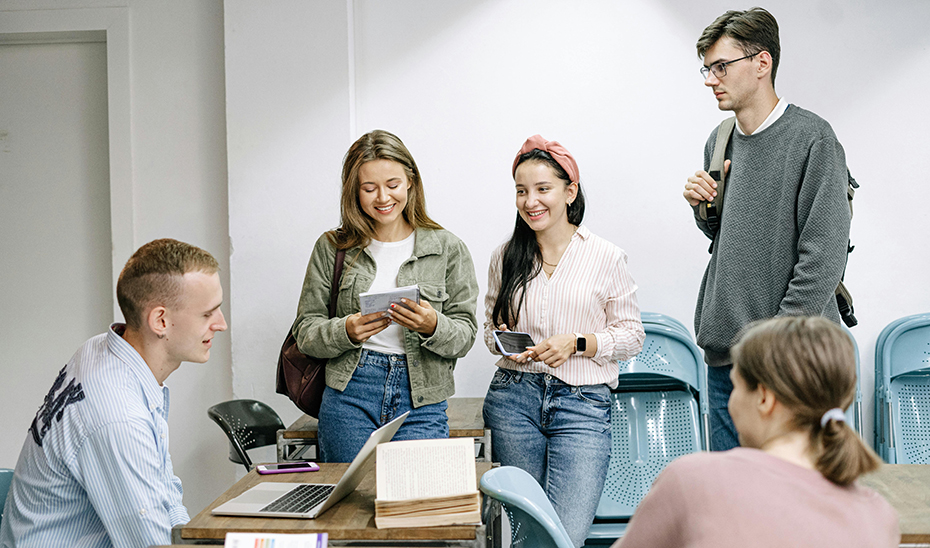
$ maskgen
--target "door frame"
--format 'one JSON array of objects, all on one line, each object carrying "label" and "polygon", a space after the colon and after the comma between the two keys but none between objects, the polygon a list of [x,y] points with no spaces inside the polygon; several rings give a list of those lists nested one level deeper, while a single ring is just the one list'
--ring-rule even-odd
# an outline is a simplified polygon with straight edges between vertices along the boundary
[{"label": "door frame", "polygon": [[[129,10],[125,6],[112,8],[24,10],[0,11],[0,45],[75,42],[106,42],[107,61],[109,182],[110,205],[112,289],[113,293],[122,268],[135,249],[132,167],[129,52]],[[117,301],[113,298],[113,321],[121,317]]]}]

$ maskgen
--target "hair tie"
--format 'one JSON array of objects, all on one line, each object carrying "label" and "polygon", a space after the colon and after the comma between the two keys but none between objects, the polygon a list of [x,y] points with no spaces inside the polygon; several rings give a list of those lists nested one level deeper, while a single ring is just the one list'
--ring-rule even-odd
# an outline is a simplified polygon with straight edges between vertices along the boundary
[{"label": "hair tie", "polygon": [[842,409],[838,408],[832,408],[824,413],[820,421],[821,428],[825,428],[826,424],[831,420],[834,420],[840,422],[845,422],[846,418],[845,414]]},{"label": "hair tie", "polygon": [[516,156],[512,168],[512,174],[514,176],[521,156],[535,149],[538,149],[548,153],[565,171],[568,174],[570,182],[579,183],[579,172],[577,164],[571,153],[566,148],[556,141],[548,141],[538,134],[527,139]]}]

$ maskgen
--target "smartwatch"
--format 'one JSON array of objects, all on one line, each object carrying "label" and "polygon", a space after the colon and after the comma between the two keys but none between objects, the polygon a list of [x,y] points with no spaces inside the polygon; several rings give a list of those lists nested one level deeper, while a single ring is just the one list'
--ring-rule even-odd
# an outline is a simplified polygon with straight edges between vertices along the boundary
[{"label": "smartwatch", "polygon": [[576,353],[584,353],[586,350],[586,339],[584,335],[579,333],[575,333],[576,341],[575,347]]}]

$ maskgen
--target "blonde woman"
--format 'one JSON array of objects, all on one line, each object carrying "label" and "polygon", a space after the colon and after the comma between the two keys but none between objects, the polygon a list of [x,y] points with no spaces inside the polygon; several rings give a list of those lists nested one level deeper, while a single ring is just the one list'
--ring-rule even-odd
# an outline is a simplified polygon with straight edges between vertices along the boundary
[{"label": "blonde woman", "polygon": [[627,533],[616,546],[624,548],[653,547],[737,547],[776,546],[831,548],[873,548],[898,546],[900,537],[896,512],[878,493],[856,484],[856,478],[879,467],[880,460],[845,422],[843,410],[851,404],[855,391],[855,357],[851,340],[839,326],[821,317],[781,317],[753,325],[732,350],[735,365],[731,375],[734,387],[729,400],[729,411],[734,420],[741,447],[724,452],[694,454],[677,459],[661,473],[633,516]]},{"label": "blonde woman", "polygon": [[[406,411],[412,411],[393,439],[398,440],[448,437],[446,399],[454,393],[453,369],[457,359],[465,355],[472,346],[477,332],[476,305],[478,289],[472,258],[464,243],[427,216],[422,179],[413,157],[397,136],[377,129],[359,138],[345,155],[342,175],[341,226],[322,235],[317,241],[308,266],[293,331],[300,350],[306,354],[329,359],[326,370],[326,384],[319,417],[319,440],[322,460],[329,462],[350,462],[373,431]],[[360,292],[381,292],[410,285],[419,286],[421,302],[404,301],[402,306],[394,306],[385,314],[360,315]],[[335,318],[328,318],[330,287],[337,250],[345,250],[345,265],[339,287]]]}]

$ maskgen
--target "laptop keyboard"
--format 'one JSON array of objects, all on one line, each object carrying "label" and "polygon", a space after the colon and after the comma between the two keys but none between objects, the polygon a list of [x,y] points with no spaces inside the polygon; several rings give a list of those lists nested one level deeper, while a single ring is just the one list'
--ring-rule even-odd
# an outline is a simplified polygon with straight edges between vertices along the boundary
[{"label": "laptop keyboard", "polygon": [[262,512],[274,512],[303,513],[307,512],[319,504],[331,494],[336,485],[312,484],[305,484],[294,488],[283,496],[274,501],[260,510]]}]

